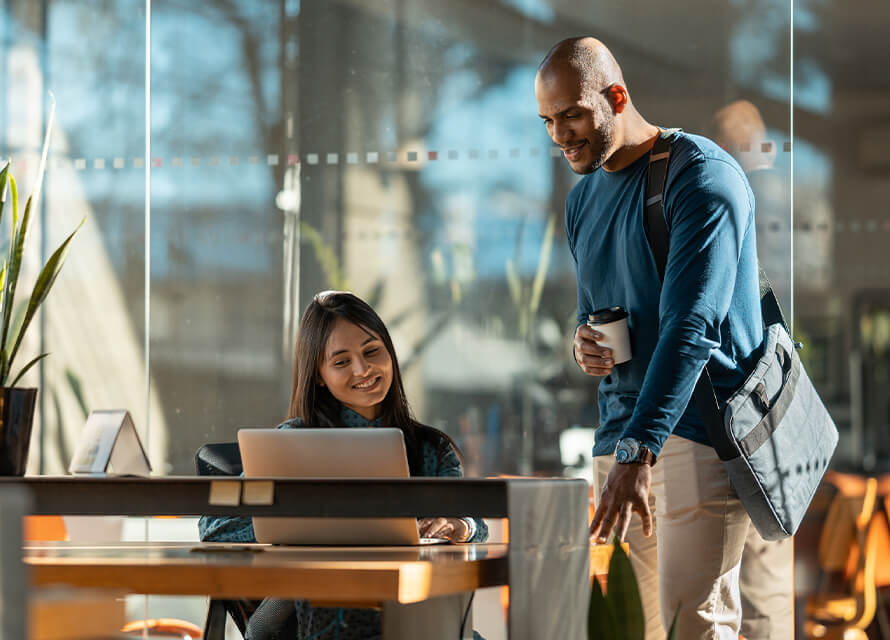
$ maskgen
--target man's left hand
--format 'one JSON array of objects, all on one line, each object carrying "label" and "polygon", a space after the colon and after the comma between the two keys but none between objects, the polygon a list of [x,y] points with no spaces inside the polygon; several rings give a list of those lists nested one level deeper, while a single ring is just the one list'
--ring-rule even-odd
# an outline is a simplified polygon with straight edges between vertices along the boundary
[{"label": "man's left hand", "polygon": [[598,543],[605,543],[613,527],[620,541],[624,542],[633,512],[636,511],[641,516],[644,536],[651,535],[653,528],[653,518],[648,501],[651,482],[651,468],[649,464],[643,463],[620,464],[615,463],[609,473],[590,527],[590,538]]}]

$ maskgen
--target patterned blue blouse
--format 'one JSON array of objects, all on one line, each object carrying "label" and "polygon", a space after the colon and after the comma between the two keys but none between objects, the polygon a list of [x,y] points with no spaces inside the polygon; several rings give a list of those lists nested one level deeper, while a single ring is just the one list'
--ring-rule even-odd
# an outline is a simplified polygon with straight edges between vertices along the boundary
[{"label": "patterned blue blouse", "polygon": [[[380,637],[380,611],[365,609],[345,609],[313,607],[307,602],[266,599],[250,620],[254,622],[265,614],[270,621],[289,617],[290,625],[286,628],[293,628],[293,614],[296,618],[295,640],[374,640]],[[203,516],[199,522],[199,532],[201,541],[230,542],[256,542],[251,517]],[[450,442],[444,447],[428,440],[421,440],[422,454],[422,477],[463,477],[462,466],[458,453]],[[342,425],[349,427],[369,427],[380,426],[379,419],[369,421],[345,406],[341,410]],[[472,518],[475,527],[468,542],[485,542],[488,538],[488,528],[482,518]],[[277,630],[256,628],[249,623],[246,637],[277,637]],[[297,417],[283,423],[277,428],[299,428],[303,422]]]}]

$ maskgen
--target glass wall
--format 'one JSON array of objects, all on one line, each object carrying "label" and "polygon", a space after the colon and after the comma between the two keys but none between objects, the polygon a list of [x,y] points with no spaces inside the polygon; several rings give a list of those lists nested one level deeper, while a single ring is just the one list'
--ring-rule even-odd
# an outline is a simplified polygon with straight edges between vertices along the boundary
[{"label": "glass wall", "polygon": [[[834,281],[842,239],[834,225],[832,154],[818,139],[791,144],[790,6],[778,1],[714,3],[690,0],[681,8],[650,3],[646,11],[612,4],[541,0],[439,3],[431,0],[202,2],[47,0],[41,3],[5,0],[2,6],[2,149],[23,177],[32,174],[52,89],[57,115],[39,230],[43,256],[85,215],[86,220],[32,340],[52,353],[32,381],[40,386],[40,440],[30,462],[35,473],[64,471],[86,411],[111,407],[130,408],[159,473],[193,473],[193,453],[204,442],[233,440],[239,427],[276,425],[286,417],[295,333],[301,311],[317,290],[348,289],[372,302],[393,333],[415,416],[450,433],[464,449],[468,474],[585,474],[597,414],[596,379],[581,374],[569,356],[576,304],[574,265],[565,240],[562,203],[577,178],[550,142],[537,114],[532,82],[537,65],[551,45],[569,35],[593,33],[608,43],[623,67],[633,102],[651,123],[712,135],[731,151],[749,174],[757,192],[760,257],[791,314],[792,156],[795,173],[795,264],[806,276],[795,281],[796,311],[815,367],[833,398],[852,398],[847,379],[834,380],[834,336],[853,320],[838,317]],[[796,78],[800,108],[831,117],[831,71],[820,70],[817,51],[801,56]],[[815,7],[799,8],[800,29],[807,38],[828,23]],[[869,306],[856,325],[881,326],[881,306]],[[798,131],[824,131],[803,116]],[[860,348],[862,367],[872,357]]]}]

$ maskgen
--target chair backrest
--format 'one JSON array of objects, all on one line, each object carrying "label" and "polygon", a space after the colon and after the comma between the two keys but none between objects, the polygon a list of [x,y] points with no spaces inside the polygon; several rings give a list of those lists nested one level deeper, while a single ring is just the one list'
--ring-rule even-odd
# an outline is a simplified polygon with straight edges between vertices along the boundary
[{"label": "chair backrest", "polygon": [[[204,640],[223,640],[225,636],[225,616],[227,611],[243,635],[249,618],[260,604],[261,600],[237,599],[211,599],[203,636]],[[209,443],[200,447],[195,455],[197,475],[236,476],[241,475],[242,469],[240,449],[237,442],[225,442],[223,443]]]},{"label": "chair backrest", "polygon": [[243,473],[240,450],[237,442],[226,442],[222,443],[209,443],[200,447],[195,454],[196,469],[198,475],[212,475],[237,476]]}]

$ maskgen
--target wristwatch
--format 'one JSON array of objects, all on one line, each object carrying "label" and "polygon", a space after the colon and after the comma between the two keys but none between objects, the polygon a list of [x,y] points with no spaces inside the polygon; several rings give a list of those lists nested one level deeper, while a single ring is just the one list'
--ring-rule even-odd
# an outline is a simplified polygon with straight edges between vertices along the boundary
[{"label": "wristwatch", "polygon": [[642,463],[652,466],[656,463],[657,457],[650,449],[634,438],[623,438],[618,442],[615,454],[616,462],[620,464]]}]

